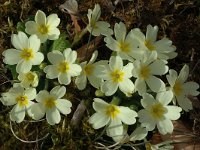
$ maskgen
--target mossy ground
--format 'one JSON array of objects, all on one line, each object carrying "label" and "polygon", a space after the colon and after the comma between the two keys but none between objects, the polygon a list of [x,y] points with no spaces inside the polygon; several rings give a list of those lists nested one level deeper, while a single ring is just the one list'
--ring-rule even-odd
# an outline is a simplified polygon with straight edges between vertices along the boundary
[{"label": "mossy ground", "polygon": [[[179,71],[185,63],[189,65],[190,69],[190,75],[189,80],[192,80],[200,84],[200,18],[200,0],[141,0],[125,1],[121,0],[116,6],[111,7],[110,3],[116,1],[112,0],[79,0],[79,10],[83,16],[83,20],[88,21],[86,16],[88,8],[93,8],[95,3],[99,3],[102,8],[102,19],[108,21],[113,26],[115,22],[123,21],[129,29],[137,27],[145,31],[148,24],[159,26],[159,34],[158,38],[165,36],[172,40],[174,45],[177,47],[178,56],[169,63],[169,67]],[[80,124],[78,129],[73,129],[69,126],[70,118],[73,116],[66,117],[61,121],[59,125],[54,126],[50,126],[45,122],[32,123],[26,121],[20,124],[13,124],[13,130],[15,131],[16,135],[25,140],[34,140],[43,136],[49,133],[48,137],[44,140],[37,143],[23,143],[16,139],[11,132],[8,113],[11,109],[0,104],[0,150],[21,149],[73,149],[94,149],[93,144],[93,138],[97,136],[97,134],[87,122],[88,113],[85,113],[84,117]],[[68,40],[73,41],[74,29],[73,23],[69,15],[59,10],[59,6],[65,2],[65,0],[0,0],[0,54],[5,50],[12,47],[10,38],[12,33],[16,33],[16,26],[19,21],[24,21],[31,16],[33,17],[38,9],[43,10],[46,14],[57,13],[62,22],[59,27],[61,31],[69,33]],[[194,109],[188,113],[184,113],[182,119],[188,126],[192,132],[200,135],[200,100],[198,99],[191,98],[194,104]],[[5,67],[1,58],[0,63],[0,92],[2,93],[12,86],[8,80],[12,79],[11,74]],[[69,85],[73,87],[68,92],[67,97],[77,105],[76,99],[92,99],[93,90],[87,90],[82,94],[76,90],[73,85]],[[101,50],[100,57],[108,57],[110,53],[105,47],[102,39],[97,39],[96,48]],[[83,50],[88,40],[82,40],[72,48],[82,50]],[[81,28],[86,26],[83,21],[78,21]],[[82,56],[88,55],[83,52]]]}]

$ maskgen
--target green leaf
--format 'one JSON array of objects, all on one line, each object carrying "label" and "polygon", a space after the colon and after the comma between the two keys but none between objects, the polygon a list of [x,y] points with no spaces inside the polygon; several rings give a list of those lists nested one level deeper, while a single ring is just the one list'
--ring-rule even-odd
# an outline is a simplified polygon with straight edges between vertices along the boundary
[{"label": "green leaf", "polygon": [[71,47],[71,43],[67,40],[66,39],[67,35],[65,34],[61,34],[59,38],[53,42],[53,44],[51,48],[51,52],[53,50],[57,50],[62,51],[66,49],[67,48]]},{"label": "green leaf", "polygon": [[16,80],[18,75],[16,71],[16,65],[6,65],[6,69],[7,67],[11,72],[13,79],[14,80]]},{"label": "green leaf", "polygon": [[17,31],[20,31],[25,32],[25,23],[23,22],[18,22],[17,25]]}]

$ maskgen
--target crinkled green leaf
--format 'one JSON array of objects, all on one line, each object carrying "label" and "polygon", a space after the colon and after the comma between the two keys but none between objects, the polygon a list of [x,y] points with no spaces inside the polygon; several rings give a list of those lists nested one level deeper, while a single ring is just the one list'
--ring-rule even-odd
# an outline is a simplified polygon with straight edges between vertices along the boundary
[{"label": "crinkled green leaf", "polygon": [[23,22],[18,22],[17,25],[17,31],[20,31],[25,32],[25,23]]},{"label": "crinkled green leaf", "polygon": [[66,39],[67,35],[65,34],[61,34],[59,38],[53,42],[51,49],[51,52],[53,50],[57,50],[62,51],[66,49],[67,48],[71,47],[71,43],[67,40]]}]

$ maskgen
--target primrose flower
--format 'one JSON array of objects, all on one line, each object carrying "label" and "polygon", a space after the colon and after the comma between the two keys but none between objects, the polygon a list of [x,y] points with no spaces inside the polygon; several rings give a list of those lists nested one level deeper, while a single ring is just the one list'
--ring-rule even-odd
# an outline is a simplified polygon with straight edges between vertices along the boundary
[{"label": "primrose flower", "polygon": [[165,62],[161,60],[155,60],[156,56],[153,52],[150,56],[146,55],[143,56],[145,57],[141,60],[136,60],[132,63],[134,67],[132,72],[134,77],[137,78],[135,82],[135,88],[141,96],[144,93],[146,93],[146,88],[147,90],[146,84],[148,85],[150,89],[154,92],[165,91],[165,83],[160,79],[155,76],[156,75],[164,75],[168,70],[168,66],[166,66]]},{"label": "primrose flower", "polygon": [[157,94],[156,99],[151,95],[146,93],[146,94],[143,95],[143,99],[141,101],[142,106],[146,109],[143,109],[138,112],[139,119],[139,122],[141,122],[142,126],[147,128],[146,129],[149,131],[151,131],[157,126],[159,132],[162,134],[172,133],[173,129],[173,125],[171,120],[177,120],[180,116],[181,108],[177,106],[173,106],[167,105],[172,101],[173,95],[174,94],[170,91],[166,91]]},{"label": "primrose flower", "polygon": [[132,32],[127,33],[126,27],[124,23],[120,22],[119,25],[117,22],[114,27],[114,32],[116,40],[114,39],[110,36],[105,37],[104,40],[106,42],[106,46],[113,51],[115,51],[122,59],[126,59],[127,60],[133,61],[133,57],[135,59],[141,59],[142,55],[145,52],[138,48],[140,47],[139,42]]},{"label": "primrose flower", "polygon": [[68,49],[64,50],[63,55],[60,51],[56,50],[53,51],[48,53],[47,55],[48,59],[52,65],[49,65],[44,68],[44,72],[46,73],[46,77],[50,79],[53,79],[58,78],[59,83],[62,84],[69,85],[71,81],[71,77],[78,76],[82,70],[80,65],[73,63],[75,62],[77,57],[77,53],[76,51],[72,51],[71,48],[66,48]]},{"label": "primrose flower", "polygon": [[96,60],[98,53],[98,51],[95,51],[92,56],[89,62],[87,63],[86,61],[81,63],[80,66],[82,67],[82,71],[80,75],[76,77],[75,83],[77,86],[79,90],[81,90],[85,89],[85,88],[87,84],[87,79],[89,80],[90,84],[94,87],[98,89],[101,85],[102,81],[102,79],[98,78],[94,75],[94,69],[96,69],[96,66],[104,64],[107,64],[107,61],[101,61],[94,63],[95,59]]},{"label": "primrose flower", "polygon": [[126,124],[127,125],[131,125],[135,123],[136,121],[135,117],[137,117],[137,113],[129,108],[127,107],[121,106],[117,106],[113,104],[109,104],[103,100],[98,98],[94,98],[93,107],[96,112],[96,113],[92,115],[89,119],[89,123],[91,123],[94,129],[98,129],[108,125],[108,127],[106,130],[108,136],[111,135],[123,135],[124,131],[123,132],[123,127],[122,123]]},{"label": "primrose flower", "polygon": [[31,86],[33,87],[37,87],[38,86],[38,82],[39,82],[37,74],[34,72],[30,71],[26,73],[23,73],[23,72],[18,75],[19,82],[20,80],[21,82],[22,87],[27,88]]},{"label": "primrose flower", "polygon": [[11,36],[11,40],[12,44],[16,49],[8,49],[1,54],[5,57],[3,60],[5,64],[13,65],[17,64],[16,69],[17,72],[27,72],[31,70],[33,64],[34,65],[38,65],[43,61],[44,57],[42,53],[38,51],[40,47],[40,41],[37,37],[36,35],[33,35],[28,38],[25,33],[21,32],[18,32],[18,34],[14,34]]},{"label": "primrose flower", "polygon": [[30,117],[31,116],[32,116],[30,109],[34,102],[32,102],[33,98],[34,100],[36,96],[36,90],[35,88],[31,88],[25,89],[18,84],[14,84],[14,85],[8,92],[4,93],[2,93],[2,96],[1,101],[4,105],[8,106],[15,105],[11,111],[10,114],[10,118],[12,121],[16,121],[18,123],[22,122],[24,120],[25,116],[25,114],[26,110]]},{"label": "primrose flower", "polygon": [[107,36],[113,34],[113,33],[112,29],[108,28],[110,27],[110,24],[106,22],[102,21],[98,21],[100,17],[101,13],[101,10],[99,4],[95,4],[95,6],[93,10],[89,9],[88,12],[87,16],[89,21],[89,23],[87,27],[87,30],[94,36],[99,36],[101,34]]},{"label": "primrose flower", "polygon": [[95,71],[95,75],[100,78],[105,80],[104,84],[103,82],[101,88],[101,89],[103,93],[107,96],[113,95],[117,90],[119,86],[119,88],[124,94],[128,95],[134,92],[134,85],[132,81],[130,79],[132,76],[132,71],[133,67],[132,63],[129,63],[125,66],[123,66],[123,62],[121,58],[118,56],[111,56],[110,61],[109,59],[109,64],[97,66],[97,68]]},{"label": "primrose flower", "polygon": [[44,12],[40,10],[38,10],[35,16],[35,22],[33,21],[28,21],[25,25],[26,28],[25,29],[26,32],[31,35],[36,34],[39,38],[41,41],[41,43],[44,43],[47,39],[51,40],[55,40],[59,38],[60,32],[58,28],[57,28],[60,22],[60,20],[57,15],[58,14],[52,14],[47,17],[46,16]]},{"label": "primrose flower", "polygon": [[175,53],[176,48],[169,39],[165,38],[165,37],[160,40],[156,41],[157,38],[158,28],[157,26],[151,27],[153,26],[149,25],[147,27],[146,36],[137,28],[132,30],[131,32],[133,33],[140,43],[140,49],[144,50],[148,53],[154,53],[156,54],[158,59],[163,59],[165,60],[175,58],[177,55],[176,51]]},{"label": "primrose flower", "polygon": [[130,136],[130,141],[134,141],[141,140],[145,138],[147,136],[148,132],[146,129],[147,128],[141,127],[137,127],[132,133]]},{"label": "primrose flower", "polygon": [[178,100],[177,101],[179,105],[183,110],[188,111],[192,109],[192,104],[190,100],[189,101],[188,96],[195,96],[199,95],[199,91],[196,90],[200,87],[199,86],[196,82],[186,82],[187,79],[189,74],[189,67],[186,65],[184,65],[184,66],[181,70],[179,74],[179,76],[176,71],[172,69],[169,70],[169,75],[166,76],[169,83],[171,87],[170,88],[174,95],[174,100]]},{"label": "primrose flower", "polygon": [[39,92],[36,97],[36,101],[39,103],[35,103],[31,108],[31,111],[33,115],[33,119],[38,120],[44,117],[45,113],[46,114],[46,118],[48,123],[51,125],[57,124],[60,122],[61,118],[60,113],[64,114],[65,115],[69,114],[71,111],[71,106],[72,106],[71,102],[66,99],[61,98],[65,95],[66,91],[66,89],[64,86],[60,87],[61,86],[56,86],[49,92],[45,90]]}]

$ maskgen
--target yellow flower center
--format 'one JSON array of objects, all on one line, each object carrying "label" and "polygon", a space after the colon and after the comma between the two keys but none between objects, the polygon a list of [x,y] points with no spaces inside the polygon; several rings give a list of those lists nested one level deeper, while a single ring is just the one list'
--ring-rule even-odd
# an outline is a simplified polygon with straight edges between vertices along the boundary
[{"label": "yellow flower center", "polygon": [[54,107],[55,107],[56,103],[56,102],[55,98],[51,97],[49,97],[49,98],[44,100],[44,103],[47,108],[50,109]]},{"label": "yellow flower center", "polygon": [[141,66],[140,75],[140,76],[145,80],[149,78],[150,74],[150,70],[147,66],[143,66],[142,68]]},{"label": "yellow flower center", "polygon": [[120,71],[118,69],[114,71],[111,73],[111,79],[112,77],[113,82],[122,82],[124,78],[124,72]]},{"label": "yellow flower center", "polygon": [[183,88],[181,82],[177,80],[174,85],[173,88],[173,92],[174,92],[176,96],[180,96],[183,91]]},{"label": "yellow flower center", "polygon": [[47,25],[39,25],[38,30],[39,33],[43,35],[47,34],[49,31],[49,26]]},{"label": "yellow flower center", "polygon": [[148,40],[145,40],[144,45],[145,43],[145,46],[149,49],[147,50],[152,51],[156,50],[154,45]]},{"label": "yellow flower center", "polygon": [[35,75],[33,73],[29,72],[25,75],[27,80],[30,81],[34,81]]},{"label": "yellow flower center", "polygon": [[90,22],[90,26],[94,29],[97,29],[99,27],[96,25],[96,21],[92,19]]},{"label": "yellow flower center", "polygon": [[130,47],[129,43],[126,43],[122,41],[118,43],[118,45],[121,51],[126,53],[130,52]]},{"label": "yellow flower center", "polygon": [[34,58],[34,54],[32,49],[28,48],[24,48],[20,54],[20,57],[25,60],[28,61]]},{"label": "yellow flower center", "polygon": [[70,68],[69,63],[64,61],[65,62],[61,62],[58,66],[58,68],[59,72],[64,73],[68,72]]},{"label": "yellow flower center", "polygon": [[28,105],[28,97],[25,95],[21,96],[18,96],[16,99],[16,100],[20,107]]},{"label": "yellow flower center", "polygon": [[88,76],[90,76],[92,74],[94,67],[92,64],[89,64],[85,66],[84,70],[84,74]]},{"label": "yellow flower center", "polygon": [[119,108],[116,106],[111,104],[107,107],[106,112],[106,114],[113,119],[116,118],[116,117],[120,112]]},{"label": "yellow flower center", "polygon": [[162,104],[158,103],[156,105],[155,103],[152,107],[151,105],[150,112],[150,113],[153,117],[153,118],[157,119],[161,119],[166,111]]}]

